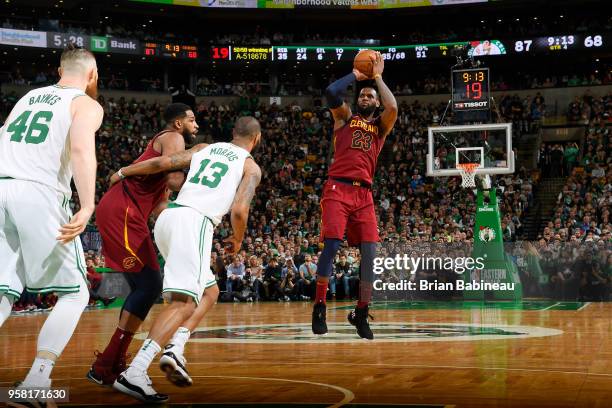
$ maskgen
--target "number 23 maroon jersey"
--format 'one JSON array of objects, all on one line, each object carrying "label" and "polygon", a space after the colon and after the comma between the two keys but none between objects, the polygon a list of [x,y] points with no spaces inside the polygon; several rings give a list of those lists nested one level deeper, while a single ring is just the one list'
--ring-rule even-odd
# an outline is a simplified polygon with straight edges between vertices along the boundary
[{"label": "number 23 maroon jersey", "polygon": [[380,116],[369,121],[363,118],[360,115],[356,114],[351,116],[344,126],[334,131],[334,159],[328,173],[330,178],[343,178],[372,184],[377,162],[378,156],[384,144],[384,138],[382,138],[382,130],[380,126]]}]

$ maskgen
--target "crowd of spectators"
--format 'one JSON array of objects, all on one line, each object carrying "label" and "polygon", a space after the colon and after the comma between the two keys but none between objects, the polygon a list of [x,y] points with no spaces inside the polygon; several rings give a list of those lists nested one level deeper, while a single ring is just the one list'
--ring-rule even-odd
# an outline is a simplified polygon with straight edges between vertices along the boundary
[{"label": "crowd of spectators", "polygon": [[[195,109],[201,134],[209,140],[230,140],[232,123],[238,115],[253,114],[262,124],[264,144],[253,155],[264,173],[251,210],[246,238],[239,256],[230,259],[220,242],[231,233],[230,221],[225,218],[216,230],[211,263],[224,293],[222,300],[245,301],[267,299],[286,301],[311,298],[313,291],[319,245],[320,196],[326,176],[331,137],[332,119],[329,111],[323,107],[305,108],[293,103],[285,108],[259,103],[258,98],[242,98],[236,105],[200,104]],[[427,126],[439,120],[447,104],[402,103],[399,107],[398,121],[381,154],[373,189],[382,245],[381,251],[388,254],[433,243],[468,245],[473,240],[475,193],[460,187],[460,178],[426,178],[424,165],[427,148]],[[584,240],[610,243],[609,207],[612,202],[609,133],[603,122],[609,112],[608,98],[589,100],[592,123],[576,162],[587,163],[582,173],[573,168],[561,202],[566,204],[558,209],[552,226],[547,227],[538,243],[544,247],[536,249],[540,254],[559,237],[563,241]],[[107,188],[108,176],[117,169],[128,164],[144,150],[152,133],[161,130],[163,106],[142,101],[99,97],[105,111],[104,120],[98,135],[98,161],[97,200]],[[504,242],[514,242],[520,234],[524,215],[533,202],[533,191],[539,181],[539,173],[518,169],[515,174],[497,177],[494,181],[499,188]],[[359,273],[359,250],[344,247],[338,256],[330,289],[330,296],[342,298],[355,297]],[[509,120],[521,119],[537,105],[544,110],[544,99],[537,93],[533,98],[523,99],[510,95],[500,99],[500,111]],[[100,240],[93,223],[83,236],[85,249],[95,251],[92,265],[103,266],[103,260],[99,259]],[[9,109],[17,98],[2,94],[0,104]],[[442,278],[439,272],[425,271],[424,279]],[[78,209],[78,198],[75,194],[72,204],[74,212]],[[565,231],[556,231],[557,217]],[[596,107],[603,103],[604,111]]]}]

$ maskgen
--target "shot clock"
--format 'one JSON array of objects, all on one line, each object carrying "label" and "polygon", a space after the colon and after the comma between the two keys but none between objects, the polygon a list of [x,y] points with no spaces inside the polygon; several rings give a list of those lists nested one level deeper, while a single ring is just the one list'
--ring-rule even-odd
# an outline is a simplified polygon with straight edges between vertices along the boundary
[{"label": "shot clock", "polygon": [[453,110],[458,111],[487,110],[490,108],[489,103],[489,68],[475,68],[473,69],[452,70],[452,96]]}]

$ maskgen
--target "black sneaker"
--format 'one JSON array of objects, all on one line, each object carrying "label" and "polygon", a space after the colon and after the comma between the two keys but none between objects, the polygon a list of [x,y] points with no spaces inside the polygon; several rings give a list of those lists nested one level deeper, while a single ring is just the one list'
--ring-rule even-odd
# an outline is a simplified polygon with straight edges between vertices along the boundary
[{"label": "black sneaker", "polygon": [[146,372],[142,372],[136,371],[131,373],[129,368],[119,376],[113,385],[114,389],[125,394],[133,397],[146,403],[165,403],[168,399],[168,395],[158,393],[152,388],[152,383]]},{"label": "black sneaker", "polygon": [[159,363],[160,365],[160,369],[166,374],[166,378],[175,385],[179,387],[184,387],[191,386],[193,382],[187,371],[185,366],[186,362],[185,358],[181,355],[177,355],[173,352],[169,350],[173,347],[172,343],[166,346],[166,350],[160,359]]},{"label": "black sneaker", "polygon": [[370,317],[374,321],[374,317],[368,313],[368,307],[363,308],[356,308],[352,311],[347,316],[349,323],[357,328],[357,334],[362,338],[370,340],[373,340],[374,336],[369,326],[368,317]]},{"label": "black sneaker", "polygon": [[317,302],[313,307],[312,318],[312,330],[315,335],[322,335],[327,333],[328,329],[326,323],[326,307],[325,303],[321,302]]}]

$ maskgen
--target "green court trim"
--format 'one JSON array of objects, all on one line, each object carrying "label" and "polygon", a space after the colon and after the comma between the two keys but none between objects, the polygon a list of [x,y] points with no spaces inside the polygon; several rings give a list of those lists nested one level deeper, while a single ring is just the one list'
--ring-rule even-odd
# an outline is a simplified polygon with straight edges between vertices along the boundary
[{"label": "green court trim", "polygon": [[84,259],[84,254],[80,253],[76,240],[80,238],[76,237],[73,241],[75,249],[75,252],[77,267],[82,276],[85,280],[86,284],[87,282],[87,277],[86,272],[82,264],[81,263],[81,254],[82,256],[83,261]]},{"label": "green court trim", "polygon": [[20,298],[21,294],[15,290],[11,289],[8,285],[0,285],[0,295],[9,295],[15,297],[16,299]]},{"label": "green court trim", "polygon": [[[515,310],[538,311],[563,310],[570,311],[576,311],[586,306],[588,302],[545,300],[502,301],[473,301],[452,300],[448,301],[374,301],[370,306],[370,310],[462,310],[485,309]],[[351,310],[355,307],[352,304],[347,306],[340,306],[333,309],[347,310]]]},{"label": "green court trim", "polygon": [[26,291],[30,293],[44,293],[53,292],[70,293],[74,293],[79,292],[80,287],[78,284],[77,286],[73,286],[65,287],[54,286],[39,288],[32,288],[26,287]]},{"label": "green court trim", "polygon": [[193,292],[187,290],[175,288],[165,288],[167,289],[163,289],[162,293],[170,292],[175,293],[179,293],[187,295],[191,297],[195,300],[196,305],[199,305],[199,300],[197,294]]},{"label": "green court trim", "polygon": [[197,280],[198,284],[199,284],[201,276],[202,270],[202,265],[203,261],[202,261],[204,246],[204,234],[206,230],[205,226],[207,226],[208,220],[205,216],[203,218],[200,231],[199,252],[199,272]]}]

